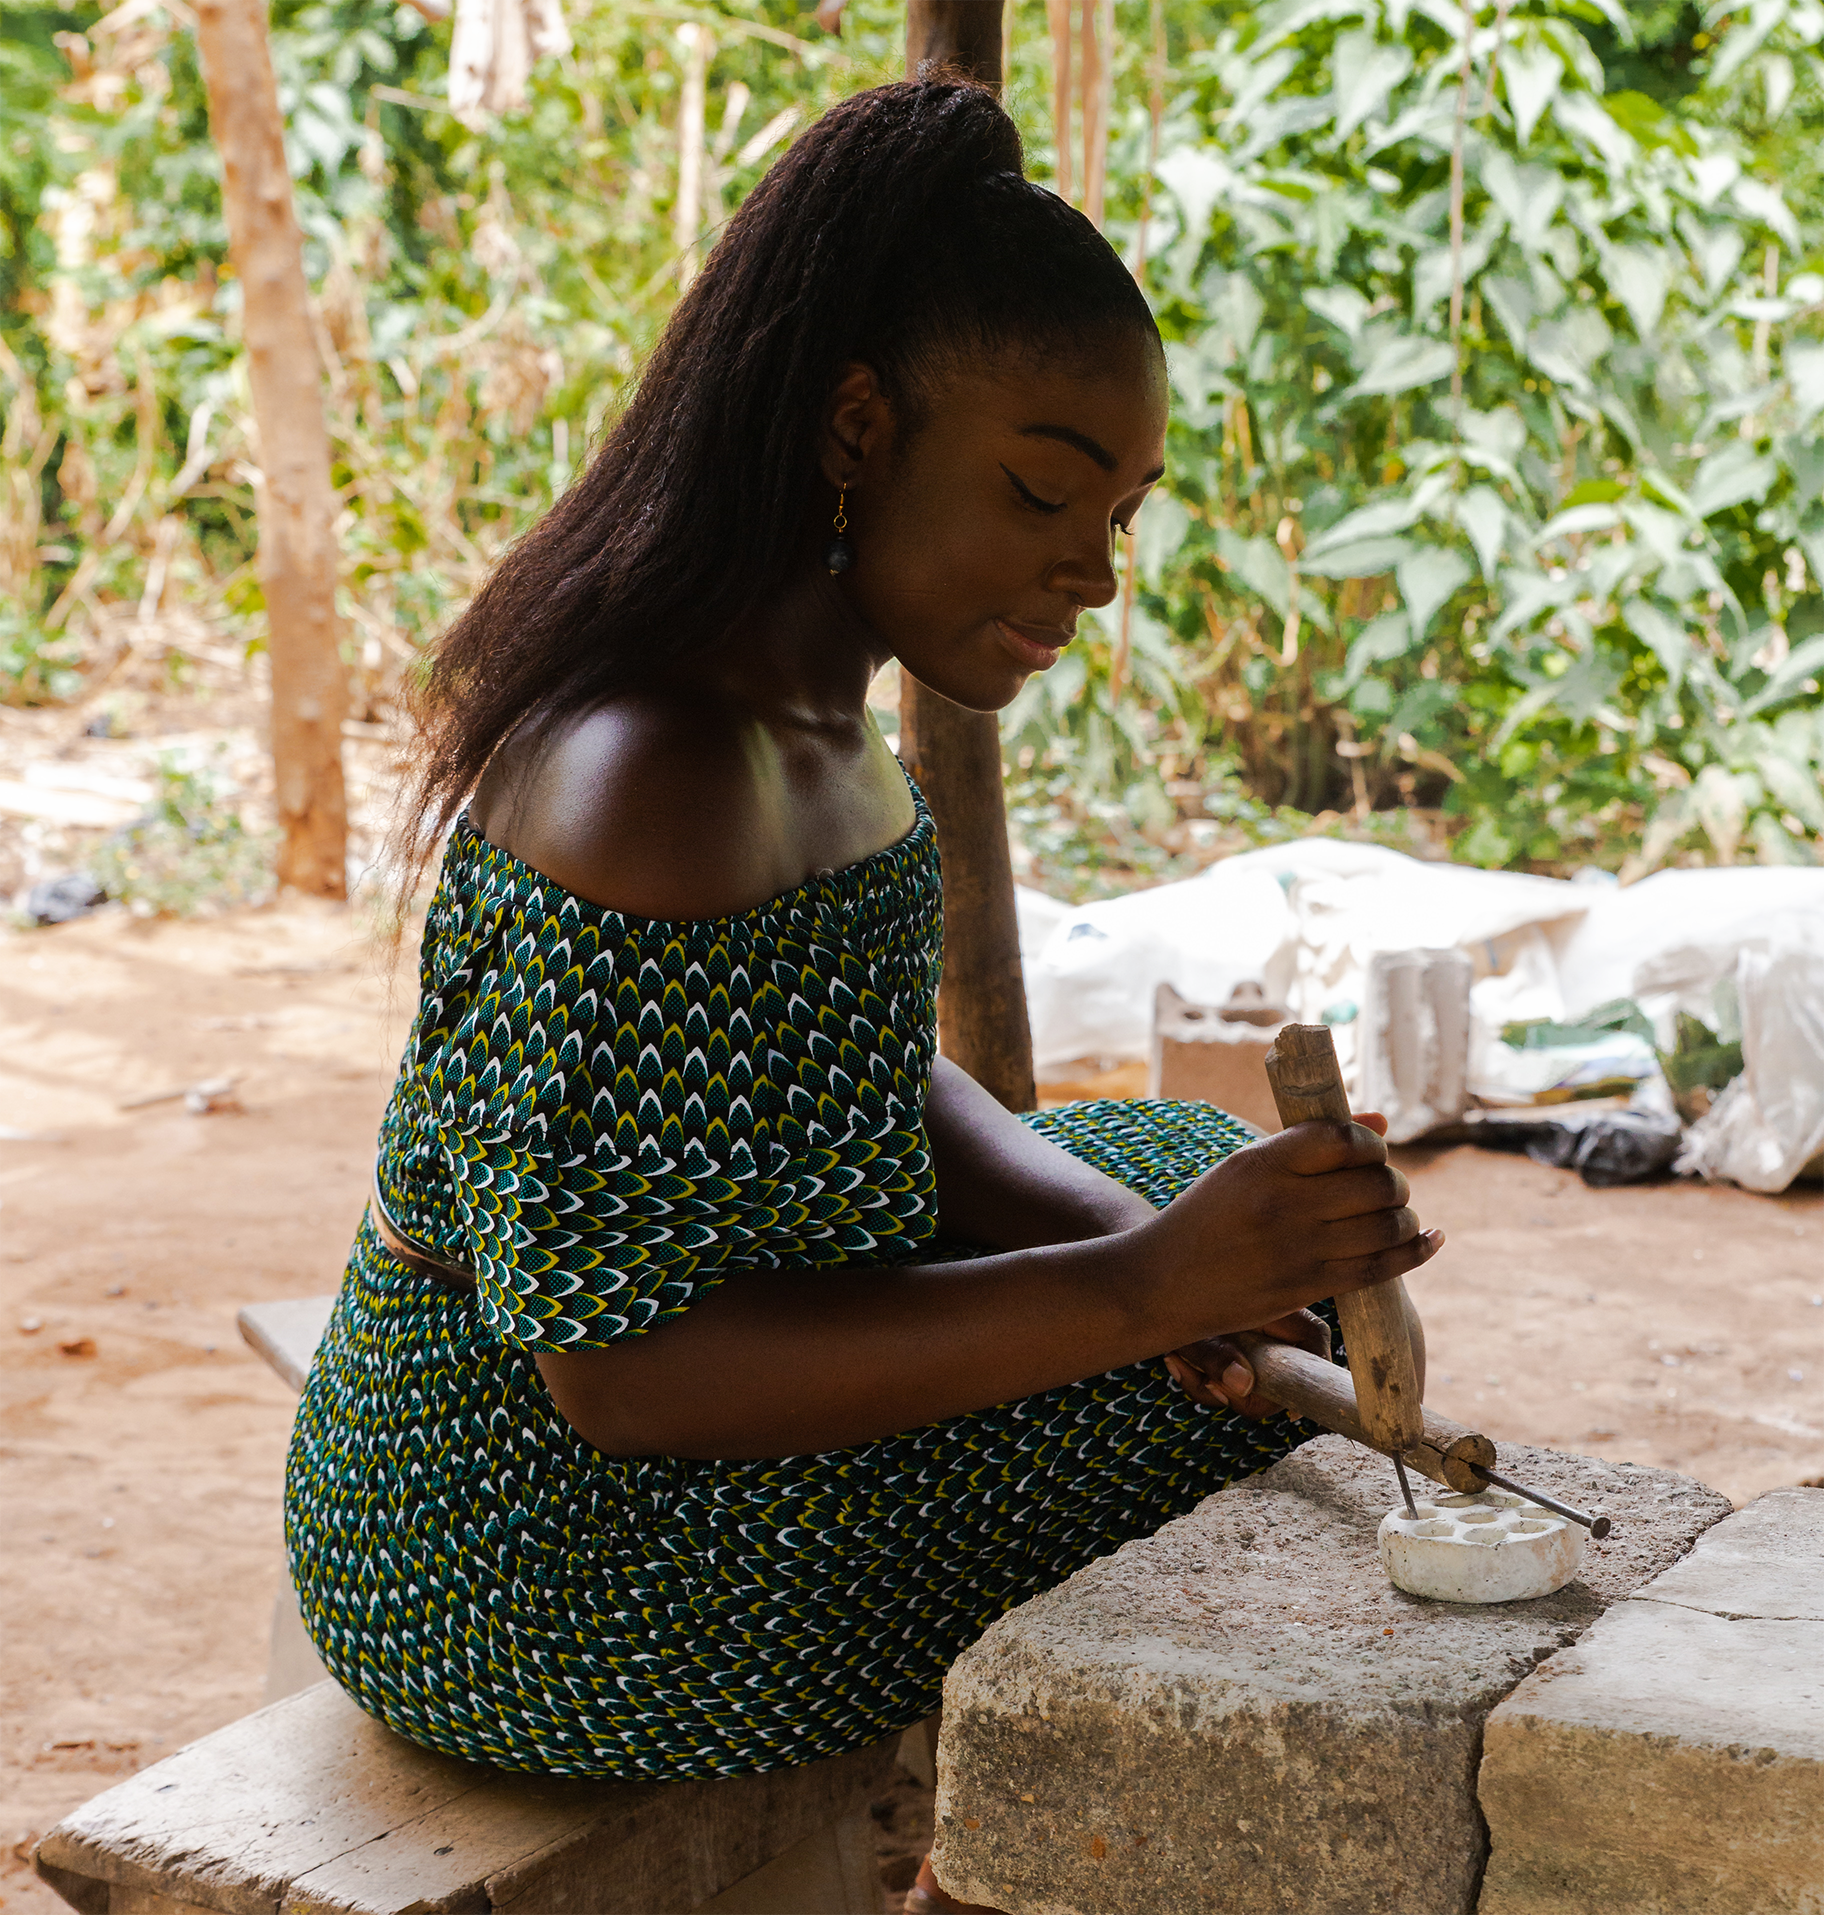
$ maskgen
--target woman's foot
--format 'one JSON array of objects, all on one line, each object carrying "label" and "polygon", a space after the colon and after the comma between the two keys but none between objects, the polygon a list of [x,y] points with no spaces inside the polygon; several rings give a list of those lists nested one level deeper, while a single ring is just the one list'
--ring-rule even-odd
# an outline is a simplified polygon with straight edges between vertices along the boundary
[{"label": "woman's foot", "polygon": [[1001,1912],[984,1905],[960,1902],[950,1896],[937,1884],[928,1854],[921,1863],[914,1885],[907,1893],[904,1905],[904,1915],[1001,1915]]}]

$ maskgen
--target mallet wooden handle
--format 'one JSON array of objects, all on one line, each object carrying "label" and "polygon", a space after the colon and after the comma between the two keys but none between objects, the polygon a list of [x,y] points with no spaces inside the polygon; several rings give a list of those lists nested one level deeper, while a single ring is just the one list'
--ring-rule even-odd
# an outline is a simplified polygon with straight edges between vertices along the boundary
[{"label": "mallet wooden handle", "polygon": [[[1294,1414],[1367,1446],[1395,1454],[1368,1434],[1361,1419],[1355,1390],[1347,1371],[1301,1348],[1255,1332],[1235,1333],[1228,1339],[1242,1349],[1255,1373],[1257,1391]],[[1418,1439],[1399,1453],[1423,1474],[1460,1492],[1474,1494],[1487,1486],[1469,1466],[1476,1463],[1491,1469],[1496,1461],[1495,1444],[1487,1437],[1421,1406],[1422,1429]]]},{"label": "mallet wooden handle", "polygon": [[[1411,1453],[1423,1437],[1424,1415],[1406,1318],[1404,1285],[1397,1279],[1338,1296],[1335,1302],[1346,1348],[1359,1418],[1369,1444],[1390,1454]],[[1350,1123],[1351,1113],[1328,1026],[1288,1024],[1279,1031],[1264,1063],[1283,1126],[1319,1119]]]}]

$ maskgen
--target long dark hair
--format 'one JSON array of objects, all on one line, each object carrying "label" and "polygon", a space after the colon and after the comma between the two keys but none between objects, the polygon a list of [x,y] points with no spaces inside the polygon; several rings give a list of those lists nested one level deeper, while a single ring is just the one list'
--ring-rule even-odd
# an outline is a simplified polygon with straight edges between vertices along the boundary
[{"label": "long dark hair", "polygon": [[942,79],[888,85],[849,97],[805,131],[744,202],[665,328],[633,397],[579,481],[509,553],[440,642],[415,703],[422,751],[404,811],[409,849],[424,855],[460,809],[495,750],[521,723],[577,712],[723,634],[780,589],[794,560],[817,469],[826,410],[842,365],[859,359],[874,368],[890,401],[915,425],[920,395],[942,370],[1016,347],[1038,353],[1090,351],[1112,331],[1154,323],[1134,279],[1087,218],[1023,176],[1019,133],[989,91],[965,80]]}]

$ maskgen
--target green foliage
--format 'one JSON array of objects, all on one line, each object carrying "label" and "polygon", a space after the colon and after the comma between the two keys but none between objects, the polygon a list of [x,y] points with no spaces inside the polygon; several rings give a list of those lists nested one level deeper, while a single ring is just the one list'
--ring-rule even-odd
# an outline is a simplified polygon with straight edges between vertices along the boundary
[{"label": "green foliage", "polygon": [[73,696],[81,685],[79,653],[66,637],[46,632],[37,619],[9,601],[0,600],[0,705],[25,706],[61,703]]},{"label": "green foliage", "polygon": [[[1159,172],[1171,195],[1150,281],[1167,336],[1175,398],[1165,576],[1143,600],[1189,645],[1208,624],[1225,665],[1214,695],[1257,754],[1248,781],[1264,797],[1359,807],[1436,796],[1463,824],[1456,851],[1483,863],[1657,862],[1679,849],[1809,862],[1820,836],[1818,675],[1824,671],[1824,371],[1815,234],[1725,127],[1634,94],[1605,95],[1603,69],[1564,10],[1483,6],[1463,85],[1462,10],[1441,0],[1285,0],[1235,22],[1185,67],[1189,83],[1171,103]],[[1815,61],[1824,7],[1767,0],[1745,60],[1727,34],[1715,65],[1737,75],[1768,59]],[[1451,161],[1464,106],[1461,254],[1451,248]]]},{"label": "green foliage", "polygon": [[159,762],[154,800],[144,817],[104,840],[88,860],[89,872],[107,896],[126,903],[137,916],[187,916],[263,901],[273,889],[272,860],[277,834],[248,832],[239,815],[226,807],[207,772],[184,769],[168,758]]},{"label": "green foliage", "polygon": [[[1169,0],[1157,177],[1148,184],[1149,11],[1119,0],[1108,229],[1135,259],[1143,242],[1176,390],[1169,487],[1141,514],[1127,595],[1007,716],[1011,801],[1052,881],[1096,884],[1098,859],[1164,875],[1187,853],[1337,821],[1411,843],[1441,806],[1459,854],[1491,865],[1815,859],[1824,836],[1824,510],[1823,3],[1781,0],[1699,18],[1684,0],[1479,3],[1465,89],[1459,0],[1282,0],[1220,11]],[[277,0],[272,37],[325,356],[353,668],[377,698],[584,459],[690,270],[675,241],[683,24],[711,28],[704,244],[790,132],[835,97],[898,70],[900,0],[851,0],[837,41],[786,0],[610,0],[576,13],[574,54],[536,69],[524,111],[469,127],[441,106],[451,30],[351,0]],[[252,565],[254,445],[214,154],[192,38],[159,10],[102,33],[100,8],[0,4],[0,397],[0,698],[67,698],[77,661],[109,654],[108,623],[157,611],[160,590],[258,647],[263,609]],[[1040,177],[1052,166],[1045,8],[1016,0],[1007,94]],[[1449,242],[1459,100],[1464,184],[1460,263]]]},{"label": "green foliage", "polygon": [[[498,551],[568,484],[677,294],[682,263],[673,237],[681,22],[712,27],[703,243],[805,117],[891,66],[902,18],[887,0],[861,0],[843,41],[826,40],[785,0],[739,0],[725,8],[614,0],[578,13],[574,54],[538,69],[526,110],[471,128],[442,107],[451,28],[344,0],[278,0],[271,35],[309,273],[320,309],[349,615],[369,680],[397,671],[477,584]],[[214,153],[193,39],[160,10],[103,33],[92,8],[2,14],[4,74],[23,81],[0,175],[0,381],[25,381],[35,429],[0,453],[11,527],[33,497],[30,535],[0,544],[0,586],[55,629],[88,632],[141,593],[162,539],[171,583],[207,618],[257,624],[261,606],[252,572],[254,439]]]}]

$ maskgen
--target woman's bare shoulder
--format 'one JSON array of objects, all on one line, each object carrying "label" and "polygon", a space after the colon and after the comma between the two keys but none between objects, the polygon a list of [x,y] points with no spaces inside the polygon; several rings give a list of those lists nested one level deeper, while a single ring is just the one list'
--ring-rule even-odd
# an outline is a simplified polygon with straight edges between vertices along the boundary
[{"label": "woman's bare shoulder", "polygon": [[717,706],[655,694],[623,697],[536,735],[525,728],[504,744],[476,791],[470,814],[481,835],[581,898],[631,916],[667,920],[717,917],[747,909],[788,887],[775,882],[778,838],[748,726]]}]

